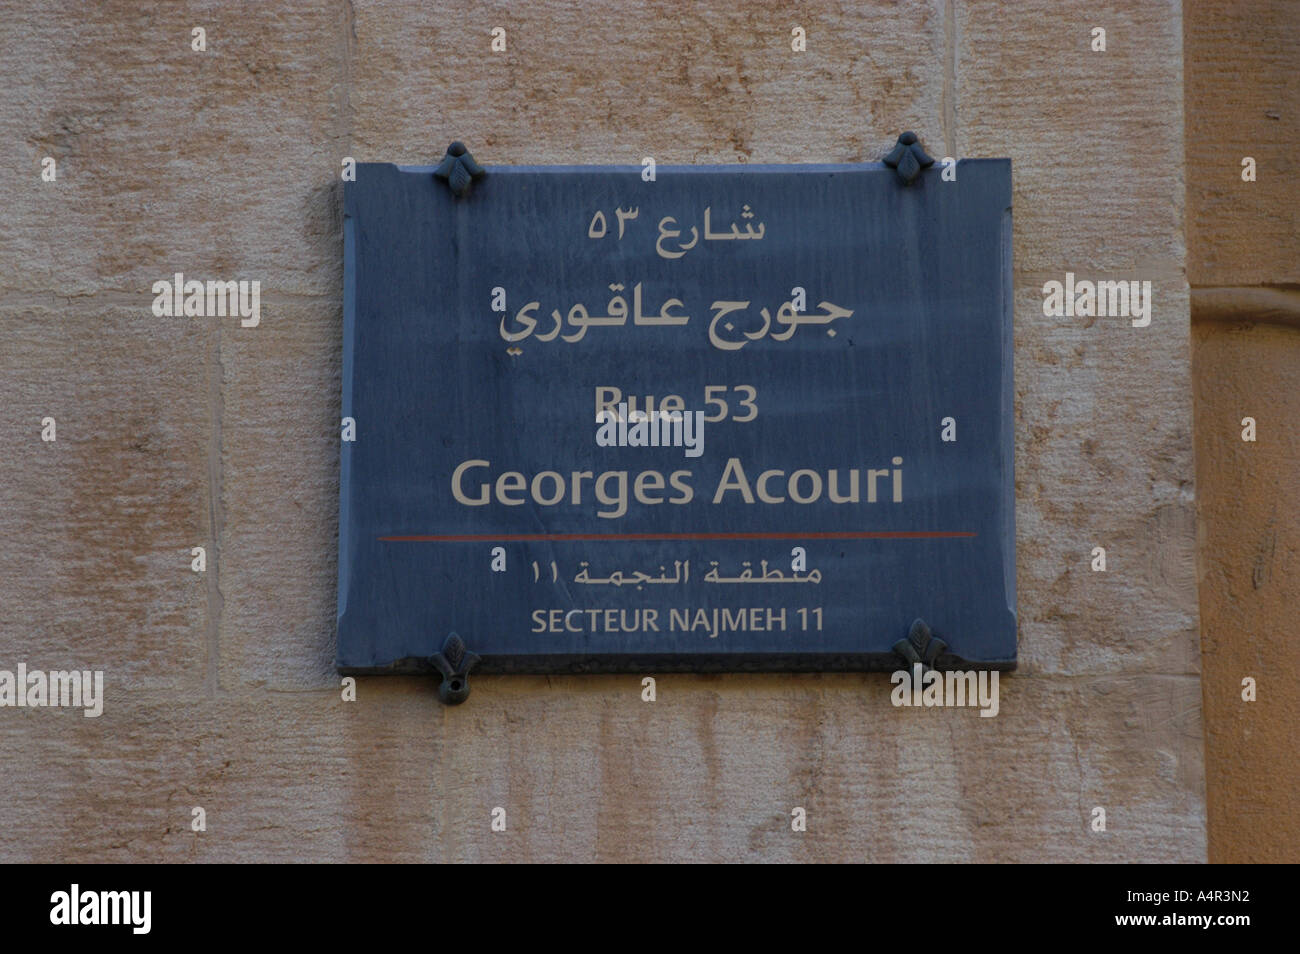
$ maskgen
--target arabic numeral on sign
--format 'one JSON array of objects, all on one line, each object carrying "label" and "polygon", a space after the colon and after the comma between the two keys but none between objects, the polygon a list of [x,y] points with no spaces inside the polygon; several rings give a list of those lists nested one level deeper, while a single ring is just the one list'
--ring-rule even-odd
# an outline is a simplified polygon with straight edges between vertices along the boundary
[{"label": "arabic numeral on sign", "polygon": [[706,386],[704,390],[706,404],[718,404],[720,411],[714,416],[705,416],[703,421],[711,423],[723,420],[727,416],[728,408],[727,402],[722,398],[712,396],[712,392],[722,391],[726,392],[726,386]]},{"label": "arabic numeral on sign", "polygon": [[810,614],[815,622],[815,630],[819,632],[823,630],[823,608],[819,606],[810,608],[801,607],[796,610],[800,618],[800,627],[801,631],[808,631]]},{"label": "arabic numeral on sign", "polygon": [[740,423],[751,421],[757,416],[757,409],[754,403],[757,391],[754,387],[747,385],[736,385],[735,391],[749,391],[748,397],[740,400],[739,405],[749,410],[749,414],[744,417],[733,417],[734,421]]},{"label": "arabic numeral on sign", "polygon": [[[714,394],[719,393],[724,394],[730,389],[725,384],[718,386],[706,386],[704,390],[704,404],[709,405],[716,405],[719,410],[714,416],[706,416],[702,419],[708,423],[715,423],[727,419],[729,412],[728,402],[722,397]],[[757,395],[756,387],[748,385],[737,385],[731,388],[738,395],[744,393],[746,397],[737,397],[737,404],[748,412],[743,416],[732,415],[732,421],[740,423],[752,421],[757,415],[757,408],[755,402]]]}]

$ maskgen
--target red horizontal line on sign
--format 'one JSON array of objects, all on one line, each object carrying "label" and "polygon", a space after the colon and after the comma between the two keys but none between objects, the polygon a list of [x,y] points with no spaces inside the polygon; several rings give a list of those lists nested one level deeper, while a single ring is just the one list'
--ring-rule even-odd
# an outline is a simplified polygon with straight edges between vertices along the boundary
[{"label": "red horizontal line on sign", "polygon": [[585,533],[400,535],[378,537],[383,542],[462,542],[589,541],[675,540],[818,539],[906,539],[973,538],[977,536],[975,532],[937,531],[837,531],[796,533],[778,532],[678,533],[635,533],[615,534]]}]

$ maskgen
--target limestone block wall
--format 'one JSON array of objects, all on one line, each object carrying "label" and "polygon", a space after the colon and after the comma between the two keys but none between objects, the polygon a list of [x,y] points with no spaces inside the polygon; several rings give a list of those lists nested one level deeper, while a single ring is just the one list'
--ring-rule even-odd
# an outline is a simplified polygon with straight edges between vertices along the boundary
[{"label": "limestone block wall", "polygon": [[[1272,2],[1244,6],[1221,0],[1200,0],[1188,6],[1185,21],[1188,231],[1188,275],[1192,291],[1199,546],[1210,859],[1215,862],[1297,862],[1300,858],[1300,746],[1295,727],[1300,718],[1300,444],[1300,209],[1295,182],[1300,104],[1300,17],[1294,3]],[[1245,418],[1254,420],[1255,441],[1242,441]],[[1244,679],[1254,679],[1254,701],[1243,699]],[[1253,160],[1253,180],[1243,178],[1245,158]]]},{"label": "limestone block wall", "polygon": [[[106,700],[97,720],[70,709],[0,709],[0,860],[345,860],[1200,861],[1207,857],[1196,580],[1188,289],[1184,232],[1183,26],[1178,2],[721,2],[214,2],[0,3],[0,668],[103,669]],[[894,709],[887,675],[663,675],[655,704],[640,701],[640,676],[481,677],[464,707],[443,709],[428,680],[361,678],[356,702],[344,702],[333,670],[341,355],[341,160],[429,163],[462,138],[483,164],[876,161],[910,128],[936,156],[1012,158],[1014,179],[1019,672],[1002,680],[1001,711]],[[1041,287],[1069,270],[1081,277],[1152,280],[1155,308],[1145,329],[1122,318],[1045,318]],[[153,316],[151,285],[175,274],[261,281],[261,322]],[[507,30],[507,52],[489,52],[492,27]],[[791,832],[792,807],[808,809],[807,832]],[[206,547],[206,572],[191,572],[191,547]],[[807,52],[790,50],[793,26],[806,28]],[[1107,548],[1107,572],[1089,568],[1095,546]],[[495,806],[507,810],[507,831],[489,830]],[[207,831],[191,831],[192,808],[205,808]],[[57,441],[41,440],[43,418],[57,419]],[[1091,49],[1093,27],[1106,29],[1106,51]],[[56,159],[57,180],[41,180],[45,156]],[[1106,831],[1092,831],[1093,808],[1106,809]],[[206,51],[191,49],[193,28],[206,30]]]}]

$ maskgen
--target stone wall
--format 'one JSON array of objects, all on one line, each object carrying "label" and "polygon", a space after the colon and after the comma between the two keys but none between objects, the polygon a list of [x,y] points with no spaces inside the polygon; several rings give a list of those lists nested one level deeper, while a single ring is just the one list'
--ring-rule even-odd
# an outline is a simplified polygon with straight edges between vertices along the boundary
[{"label": "stone wall", "polygon": [[[1188,288],[1184,276],[1183,32],[1178,2],[868,3],[462,3],[367,2],[36,5],[0,0],[0,205],[0,439],[0,667],[104,669],[107,700],[98,720],[68,709],[0,709],[0,860],[540,860],[1199,861],[1207,857],[1194,528]],[[366,677],[348,704],[333,673],[341,349],[341,158],[423,164],[462,138],[484,164],[875,161],[912,128],[935,156],[1011,156],[1014,174],[1019,673],[1002,680],[1001,711],[893,709],[886,675],[661,676],[657,703],[640,701],[640,676],[482,677],[464,707],[443,709],[429,680]],[[1092,278],[1152,279],[1154,320],[1043,318],[1041,285],[1070,271]],[[153,317],[151,284],[175,273],[262,281],[262,321]],[[507,52],[489,53],[491,27],[507,29]],[[207,572],[191,572],[191,546],[207,547]],[[1092,547],[1107,547],[1108,571],[1090,571]],[[790,51],[793,25],[807,29],[808,52]],[[808,831],[791,832],[792,807],[808,809]],[[489,830],[493,807],[507,809],[507,832]],[[39,439],[44,417],[57,418],[57,442]],[[1107,29],[1107,51],[1089,49],[1094,26]],[[207,832],[191,832],[192,807],[205,808]],[[57,159],[57,181],[41,181],[44,156]],[[1106,832],[1091,830],[1093,807],[1106,809]],[[207,51],[190,49],[196,26],[206,28]]]},{"label": "stone wall", "polygon": [[[1199,543],[1210,860],[1217,862],[1295,862],[1300,861],[1300,670],[1300,505],[1300,225],[1295,181],[1300,105],[1300,17],[1295,4],[1281,0],[1243,5],[1224,0],[1198,0],[1188,6],[1185,23],[1188,229],[1188,275],[1192,290]],[[1245,417],[1255,419],[1256,441],[1242,441]],[[1255,181],[1243,181],[1243,158],[1255,159]],[[1243,679],[1255,679],[1255,701],[1243,700]]]}]

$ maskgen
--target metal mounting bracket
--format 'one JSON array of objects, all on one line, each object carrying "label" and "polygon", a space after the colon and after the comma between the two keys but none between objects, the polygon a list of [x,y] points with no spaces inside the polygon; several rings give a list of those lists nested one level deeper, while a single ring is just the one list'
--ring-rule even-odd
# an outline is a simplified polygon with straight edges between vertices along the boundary
[{"label": "metal mounting bracket", "polygon": [[933,635],[932,631],[922,619],[918,618],[911,625],[907,637],[894,644],[893,651],[902,658],[909,667],[918,664],[922,666],[923,671],[934,667],[940,656],[949,651],[945,641]]},{"label": "metal mounting bracket", "polygon": [[484,176],[486,171],[476,162],[463,143],[454,140],[449,146],[445,155],[433,172],[434,176],[445,180],[454,195],[459,198],[466,196],[475,181]]},{"label": "metal mounting bracket", "polygon": [[475,653],[468,651],[463,641],[456,633],[452,633],[447,638],[440,652],[430,658],[431,663],[443,676],[439,689],[439,697],[445,705],[459,705],[467,699],[470,692],[468,676],[470,670],[480,661],[480,657]]},{"label": "metal mounting bracket", "polygon": [[904,185],[910,185],[920,174],[922,170],[933,165],[934,159],[923,150],[915,133],[911,131],[905,131],[900,135],[894,148],[882,161],[887,166],[894,168],[900,182]]}]

